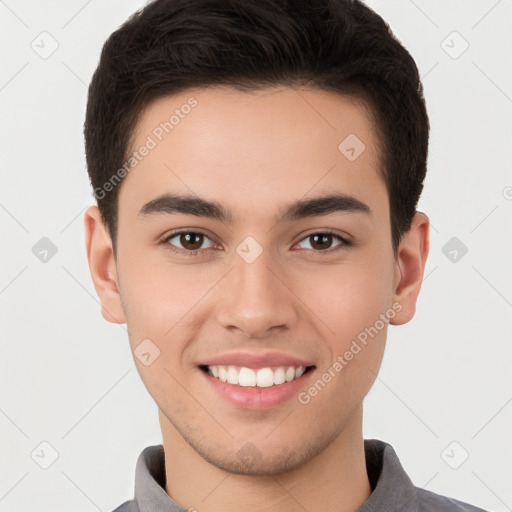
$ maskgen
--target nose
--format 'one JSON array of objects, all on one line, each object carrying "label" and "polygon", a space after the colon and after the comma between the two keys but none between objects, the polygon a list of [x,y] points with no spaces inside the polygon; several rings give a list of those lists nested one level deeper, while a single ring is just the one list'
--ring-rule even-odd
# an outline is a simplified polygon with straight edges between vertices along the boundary
[{"label": "nose", "polygon": [[249,263],[240,258],[235,261],[234,267],[222,284],[221,297],[218,304],[217,313],[218,322],[223,327],[232,331],[240,331],[250,338],[264,338],[270,335],[274,335],[278,332],[292,329],[298,317],[296,306],[297,302],[292,290],[294,283],[288,283],[285,272],[280,272],[268,251],[264,251],[255,261]]}]

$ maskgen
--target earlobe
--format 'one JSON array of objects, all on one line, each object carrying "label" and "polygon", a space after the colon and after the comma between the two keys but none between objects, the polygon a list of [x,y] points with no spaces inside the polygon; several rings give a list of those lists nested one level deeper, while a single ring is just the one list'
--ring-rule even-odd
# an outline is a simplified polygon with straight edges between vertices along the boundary
[{"label": "earlobe", "polygon": [[423,212],[417,212],[412,220],[410,229],[404,233],[398,249],[395,271],[395,287],[393,297],[393,303],[397,303],[401,305],[401,311],[389,322],[394,325],[401,325],[410,321],[413,317],[415,313],[417,297],[421,288],[427,258],[429,251],[429,219]]},{"label": "earlobe", "polygon": [[112,247],[112,242],[108,230],[104,224],[101,214],[97,206],[91,206],[86,211],[84,215],[85,243],[90,272],[94,285],[96,291],[100,299],[103,317],[108,321],[114,323],[124,323],[126,321],[118,286],[119,282],[117,274],[117,269]]}]

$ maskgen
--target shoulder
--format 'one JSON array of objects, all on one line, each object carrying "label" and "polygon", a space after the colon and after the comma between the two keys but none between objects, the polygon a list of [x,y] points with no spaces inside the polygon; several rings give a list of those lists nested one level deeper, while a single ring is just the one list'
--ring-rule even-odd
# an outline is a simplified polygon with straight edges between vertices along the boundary
[{"label": "shoulder", "polygon": [[418,512],[486,512],[485,510],[458,500],[437,494],[427,490],[416,487],[416,491],[418,507]]}]

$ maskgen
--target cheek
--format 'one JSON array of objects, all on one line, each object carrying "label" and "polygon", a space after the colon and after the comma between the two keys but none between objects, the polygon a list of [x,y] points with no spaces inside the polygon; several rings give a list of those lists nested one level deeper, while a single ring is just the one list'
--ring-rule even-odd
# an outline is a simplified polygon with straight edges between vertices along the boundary
[{"label": "cheek", "polygon": [[[177,265],[145,258],[142,252],[125,250],[125,259],[118,265],[121,284],[121,293],[125,310],[130,343],[137,369],[147,390],[161,408],[179,413],[184,403],[183,392],[180,386],[182,371],[183,353],[189,340],[193,338],[194,333],[190,328],[190,323],[198,303],[215,282],[212,277],[202,276],[192,269],[199,266],[191,265],[185,270]],[[136,354],[148,352],[153,359],[149,364]]]},{"label": "cheek", "polygon": [[327,327],[330,332],[329,337],[334,337],[341,344],[340,349],[348,341],[355,337],[366,328],[373,326],[380,316],[389,309],[392,295],[392,266],[390,262],[368,263],[361,260],[357,262],[344,262],[337,265],[319,266],[303,273],[294,280],[298,296],[303,298],[304,302]]},{"label": "cheek", "polygon": [[221,276],[215,268],[198,265],[176,265],[162,260],[148,261],[132,253],[130,257],[125,260],[119,269],[122,286],[121,292],[131,336],[153,337],[160,340],[172,337],[173,330],[182,319],[186,319],[191,313],[197,304],[207,296]]},{"label": "cheek", "polygon": [[390,296],[389,277],[386,272],[373,271],[353,265],[340,268],[335,272],[332,267],[326,276],[316,275],[316,279],[303,281],[303,294],[309,289],[307,304],[330,330],[323,328],[324,342],[329,354],[317,370],[316,380],[299,396],[299,403],[308,405],[310,412],[315,411],[314,416],[329,418],[333,425],[346,423],[349,412],[359,406],[373,384],[380,367],[384,352],[387,332],[387,326],[394,313],[390,306]]},{"label": "cheek", "polygon": [[[300,281],[301,287],[298,296],[307,297],[306,303],[327,328],[322,327],[326,347],[329,353],[329,358],[322,362],[322,367],[318,369],[318,379],[328,382],[325,394],[315,407],[322,409],[322,414],[333,416],[343,413],[330,408],[333,403],[344,403],[344,409],[356,407],[371,388],[379,369],[384,351],[388,324],[394,312],[391,308],[391,297],[392,265],[390,261],[371,264],[362,258],[358,261],[328,267],[304,274]],[[320,381],[312,391],[313,395],[324,387]]]}]

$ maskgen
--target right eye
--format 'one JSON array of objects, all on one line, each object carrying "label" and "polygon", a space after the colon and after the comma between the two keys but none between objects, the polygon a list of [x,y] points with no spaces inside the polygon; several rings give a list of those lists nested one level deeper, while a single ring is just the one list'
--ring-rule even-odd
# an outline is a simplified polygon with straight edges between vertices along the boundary
[{"label": "right eye", "polygon": [[[163,244],[167,244],[169,246],[170,250],[176,253],[190,255],[197,255],[201,253],[214,245],[212,240],[206,235],[202,233],[193,231],[182,231],[172,233],[162,241]],[[200,248],[204,243],[206,239],[211,243],[205,248]],[[175,243],[170,242],[175,239],[177,239]],[[177,248],[175,244],[179,244]]]}]

